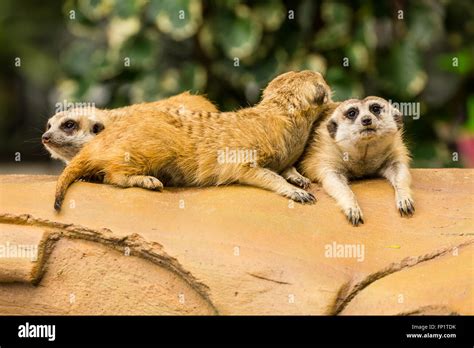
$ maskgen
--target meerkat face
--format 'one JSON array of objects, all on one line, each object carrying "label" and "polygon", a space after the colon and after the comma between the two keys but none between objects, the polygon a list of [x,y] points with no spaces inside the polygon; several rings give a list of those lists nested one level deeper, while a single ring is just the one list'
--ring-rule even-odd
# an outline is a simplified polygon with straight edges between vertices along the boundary
[{"label": "meerkat face", "polygon": [[299,72],[290,72],[280,75],[269,83],[263,92],[263,101],[275,100],[282,105],[288,105],[289,111],[310,111],[328,102],[332,102],[331,95],[331,90],[320,73],[307,70]]},{"label": "meerkat face", "polygon": [[400,112],[387,101],[383,98],[370,96],[362,100],[352,99],[342,102],[333,113],[327,124],[327,128],[330,135],[337,143],[346,143],[351,144],[393,136],[402,128],[402,116]]},{"label": "meerkat face", "polygon": [[42,142],[46,149],[50,152],[52,157],[58,159],[62,160],[67,163],[78,153],[83,146],[104,129],[104,124],[99,120],[98,115],[101,111],[97,109],[84,111],[73,109],[66,111],[57,113],[48,120],[45,133],[42,136]]}]

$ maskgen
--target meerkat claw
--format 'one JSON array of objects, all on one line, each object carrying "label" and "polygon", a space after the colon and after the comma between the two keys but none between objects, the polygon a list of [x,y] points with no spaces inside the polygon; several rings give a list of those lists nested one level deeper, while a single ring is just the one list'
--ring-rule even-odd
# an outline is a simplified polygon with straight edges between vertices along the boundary
[{"label": "meerkat claw", "polygon": [[289,198],[296,202],[304,204],[313,204],[316,202],[316,198],[312,193],[299,189],[289,194]]},{"label": "meerkat claw", "polygon": [[346,211],[346,216],[350,223],[354,226],[359,226],[359,224],[364,224],[364,221],[360,209],[356,208],[349,208],[347,212]]},{"label": "meerkat claw", "polygon": [[414,212],[415,212],[415,208],[413,200],[409,199],[405,199],[403,200],[399,200],[397,204],[399,212],[401,217],[405,216],[408,217],[413,216]]}]

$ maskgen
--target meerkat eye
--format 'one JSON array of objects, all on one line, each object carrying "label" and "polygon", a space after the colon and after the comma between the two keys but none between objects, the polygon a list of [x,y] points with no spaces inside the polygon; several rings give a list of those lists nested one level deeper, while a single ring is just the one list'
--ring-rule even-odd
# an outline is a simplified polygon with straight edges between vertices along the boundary
[{"label": "meerkat eye", "polygon": [[62,128],[67,131],[71,131],[72,130],[76,127],[76,122],[72,120],[70,120],[66,121],[66,122],[62,124]]},{"label": "meerkat eye", "polygon": [[375,115],[379,115],[382,109],[382,108],[383,107],[378,104],[372,104],[371,106],[370,104],[369,110]]},{"label": "meerkat eye", "polygon": [[47,123],[47,128],[45,129],[49,130],[51,128],[51,124],[49,123]]},{"label": "meerkat eye", "polygon": [[346,113],[347,114],[345,114],[347,118],[353,120],[357,117],[358,113],[358,109],[354,108],[350,108]]},{"label": "meerkat eye", "polygon": [[92,133],[97,134],[99,133],[104,129],[104,125],[101,123],[97,123],[93,125],[92,129]]}]

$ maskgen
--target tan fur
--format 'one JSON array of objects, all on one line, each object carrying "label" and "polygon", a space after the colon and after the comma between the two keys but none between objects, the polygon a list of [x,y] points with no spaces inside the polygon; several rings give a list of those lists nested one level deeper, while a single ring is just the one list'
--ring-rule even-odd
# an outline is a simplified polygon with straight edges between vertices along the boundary
[{"label": "tan fur", "polygon": [[[395,189],[396,203],[401,215],[411,215],[414,211],[414,204],[410,189],[411,178],[409,170],[410,155],[403,141],[402,114],[384,99],[377,97],[368,97],[363,100],[354,99],[332,104],[333,114],[316,129],[298,166],[302,174],[306,176],[313,181],[321,183],[323,187],[337,202],[351,223],[357,225],[364,222],[362,212],[353,193],[348,184],[349,180],[370,176],[382,176],[388,179]],[[345,113],[352,108],[356,108],[360,112],[354,120],[350,120]],[[375,104],[380,104],[383,108],[378,117],[368,109]],[[362,125],[361,120],[366,117],[370,118],[373,124],[366,126]],[[375,131],[367,130],[371,128]]]},{"label": "tan fur", "polygon": [[[106,183],[124,187],[136,186],[151,189],[161,190],[164,185],[201,186],[240,183],[268,189],[301,203],[314,202],[313,195],[288,183],[279,173],[290,167],[302,153],[313,123],[316,119],[321,105],[331,97],[329,88],[319,73],[305,71],[286,73],[275,78],[264,91],[262,101],[255,106],[234,112],[214,113],[204,111],[192,112],[182,108],[176,109],[168,108],[166,112],[153,109],[145,113],[139,112],[118,120],[83,148],[64,171],[58,181],[55,208],[59,210],[67,187],[75,180],[83,176],[102,174]],[[226,149],[248,151],[254,151],[257,155],[254,163],[218,163],[218,155]]]},{"label": "tan fur", "polygon": [[[99,125],[101,129],[116,121],[118,118],[125,117],[133,113],[146,111],[155,108],[184,108],[195,111],[202,110],[212,112],[218,112],[216,106],[203,96],[197,95],[193,95],[188,92],[185,92],[178,95],[162,100],[153,102],[137,104],[130,106],[109,110],[94,108],[77,108],[57,113],[48,120],[47,125],[47,129],[43,136],[43,143],[46,149],[50,152],[52,157],[63,161],[67,164],[80,151],[84,145],[93,139],[97,135],[93,131],[95,125]],[[61,129],[61,125],[68,120],[73,120],[77,125],[77,129],[71,132],[66,132]],[[48,142],[45,141],[44,137],[48,137]]]}]

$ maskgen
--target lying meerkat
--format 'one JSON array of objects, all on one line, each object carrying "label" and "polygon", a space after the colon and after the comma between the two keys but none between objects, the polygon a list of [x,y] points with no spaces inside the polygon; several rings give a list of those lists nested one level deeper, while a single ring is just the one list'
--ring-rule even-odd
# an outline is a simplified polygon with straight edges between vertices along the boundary
[{"label": "lying meerkat", "polygon": [[[313,123],[316,119],[321,105],[330,99],[330,90],[320,73],[308,71],[284,73],[276,78],[265,88],[261,102],[255,106],[233,112],[215,113],[203,111],[197,112],[169,108],[166,112],[151,108],[147,113],[134,113],[118,120],[86,145],[66,168],[58,180],[54,208],[59,211],[67,188],[77,179],[101,173],[105,183],[123,187],[139,187],[155,190],[162,190],[164,181],[167,185],[196,186],[220,185],[234,183],[251,185],[270,190],[301,203],[312,203],[316,198],[310,193],[289,183],[279,174],[289,168],[302,154]],[[224,149],[255,152],[257,156],[253,162],[236,163],[232,161],[219,163],[218,158]]]},{"label": "lying meerkat", "polygon": [[339,103],[333,103],[331,116],[318,127],[310,140],[298,167],[303,175],[314,181],[320,182],[327,193],[336,200],[350,222],[356,226],[363,222],[363,215],[355,196],[348,184],[349,180],[363,177],[380,175],[388,179],[395,189],[395,200],[401,215],[411,216],[415,211],[414,202],[410,191],[411,178],[409,167],[410,158],[409,153],[403,141],[403,125],[402,114],[385,99],[371,96],[362,100],[352,99]]},{"label": "lying meerkat", "polygon": [[218,110],[215,105],[203,96],[197,95],[193,95],[188,92],[185,92],[178,95],[162,100],[154,102],[138,104],[121,108],[108,110],[95,108],[76,108],[61,112],[54,115],[47,121],[46,130],[42,137],[42,142],[45,147],[50,153],[52,158],[59,159],[67,164],[82,148],[87,143],[92,139],[111,123],[122,117],[129,115],[132,113],[140,111],[144,112],[150,108],[164,108],[168,107],[177,108],[183,107],[193,111],[202,110],[212,112],[217,112]]},{"label": "lying meerkat", "polygon": [[[134,112],[138,111],[145,112],[147,108],[188,108],[189,110],[198,111],[218,112],[219,111],[215,105],[204,96],[197,95],[193,95],[188,92],[185,92],[178,95],[159,101],[147,103],[143,103],[115,109],[81,108],[72,109],[54,114],[47,122],[46,131],[42,136],[42,142],[45,147],[50,153],[52,158],[61,160],[67,164],[82,148],[87,143],[91,140],[107,126],[119,117],[124,117]],[[310,186],[311,181],[298,173],[293,166],[281,174],[289,182],[306,189]]]}]

